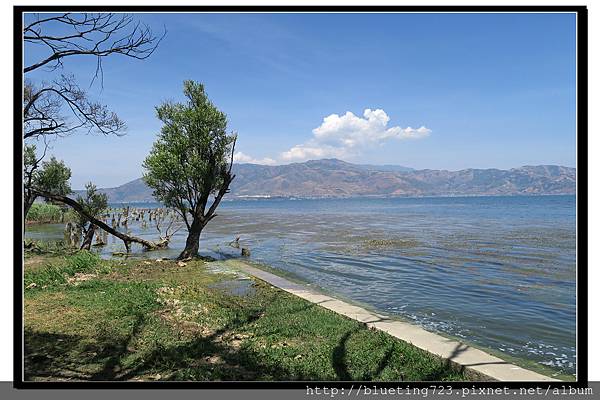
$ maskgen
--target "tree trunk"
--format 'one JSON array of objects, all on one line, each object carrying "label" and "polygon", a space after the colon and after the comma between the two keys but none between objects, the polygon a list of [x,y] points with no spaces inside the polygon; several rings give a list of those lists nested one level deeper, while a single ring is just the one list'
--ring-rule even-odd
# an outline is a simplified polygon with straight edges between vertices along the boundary
[{"label": "tree trunk", "polygon": [[192,223],[188,232],[188,236],[186,240],[186,244],[185,248],[182,252],[176,259],[180,260],[191,258],[198,256],[199,248],[199,242],[201,233],[205,225],[195,219]]},{"label": "tree trunk", "polygon": [[88,229],[85,233],[83,242],[80,248],[80,250],[88,250],[88,252],[91,248],[92,243],[96,228],[95,224],[90,224],[90,226]]},{"label": "tree trunk", "polygon": [[25,223],[28,213],[35,200],[36,196],[32,195],[31,195],[24,197],[24,208],[23,223]]}]

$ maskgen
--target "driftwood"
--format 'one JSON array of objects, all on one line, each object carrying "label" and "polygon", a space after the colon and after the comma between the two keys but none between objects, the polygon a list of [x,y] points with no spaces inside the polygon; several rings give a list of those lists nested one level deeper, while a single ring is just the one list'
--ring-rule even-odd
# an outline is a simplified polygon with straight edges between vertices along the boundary
[{"label": "driftwood", "polygon": [[74,222],[69,222],[65,225],[64,234],[64,243],[69,247],[79,247],[79,241],[81,232]]},{"label": "driftwood", "polygon": [[67,205],[74,209],[78,213],[84,217],[93,224],[123,241],[128,252],[130,252],[130,247],[131,243],[137,243],[142,245],[147,250],[153,250],[166,247],[163,239],[159,242],[153,242],[124,233],[114,229],[102,221],[87,213],[81,205],[75,200],[65,196],[53,194],[42,190],[34,189],[33,191],[38,195],[47,199],[62,203]]},{"label": "driftwood", "polygon": [[85,231],[82,246],[81,244],[80,250],[90,250],[92,243],[93,238],[95,234],[96,228],[96,227],[92,222],[89,227],[87,231]]},{"label": "driftwood", "polygon": [[239,248],[240,246],[239,242],[240,238],[240,236],[237,236],[235,240],[231,241],[229,244],[229,246],[236,248]]},{"label": "driftwood", "polygon": [[181,229],[182,225],[180,224],[170,231],[176,221],[176,217],[172,216],[171,217],[167,227],[164,231],[161,227],[161,223],[166,219],[166,215],[165,217],[155,219],[156,227],[158,231],[160,236],[160,241],[156,243],[163,246],[161,247],[167,247],[172,237],[175,233]]}]

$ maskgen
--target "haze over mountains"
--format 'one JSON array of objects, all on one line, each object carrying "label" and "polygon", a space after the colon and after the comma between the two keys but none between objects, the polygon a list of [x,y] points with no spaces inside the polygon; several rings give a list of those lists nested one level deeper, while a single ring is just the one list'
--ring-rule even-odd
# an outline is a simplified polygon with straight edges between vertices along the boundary
[{"label": "haze over mountains", "polygon": [[[231,186],[231,193],[225,198],[280,197],[342,197],[365,196],[391,197],[400,196],[441,196],[574,194],[576,187],[576,169],[555,165],[525,166],[508,170],[490,169],[466,169],[458,171],[436,170],[415,170],[407,167],[388,165],[383,166],[354,164],[335,159],[323,159],[285,165],[272,166],[253,164],[234,164],[234,171],[236,177]],[[139,202],[154,201],[151,191],[140,178],[115,188],[102,189],[109,197],[109,202]]]}]

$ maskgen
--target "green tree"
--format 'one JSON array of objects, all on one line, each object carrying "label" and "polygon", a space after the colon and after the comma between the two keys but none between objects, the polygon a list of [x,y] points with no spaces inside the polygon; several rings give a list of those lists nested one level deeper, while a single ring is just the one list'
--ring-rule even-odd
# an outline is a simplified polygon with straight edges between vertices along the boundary
[{"label": "green tree", "polygon": [[[95,218],[100,218],[102,213],[108,208],[108,196],[104,193],[98,193],[96,185],[90,182],[86,184],[86,191],[85,196],[77,196],[76,200],[81,206],[84,211]],[[82,213],[78,213],[78,227],[82,230],[84,237],[81,247],[81,249],[90,250],[92,242],[97,226],[93,223]]]},{"label": "green tree", "polygon": [[163,124],[157,139],[143,164],[145,169],[144,180],[153,190],[154,197],[167,206],[175,209],[181,216],[188,230],[186,245],[178,259],[193,257],[198,254],[200,235],[207,223],[216,216],[215,212],[224,195],[229,191],[229,186],[235,176],[231,173],[236,135],[227,133],[227,119],[225,114],[216,108],[208,98],[202,84],[189,80],[184,82],[184,94],[187,100],[185,103],[177,103],[165,102],[156,108],[157,115]]},{"label": "green tree", "polygon": [[25,145],[23,159],[23,182],[24,220],[25,220],[30,209],[35,200],[36,196],[32,189],[36,173],[40,166],[41,158],[38,159],[36,152],[36,145]]},{"label": "green tree", "polygon": [[72,192],[69,182],[71,175],[71,170],[62,162],[53,157],[48,161],[41,162],[43,154],[39,159],[36,154],[36,146],[32,144],[30,145],[25,145],[24,152],[24,217],[26,218],[30,208],[37,197],[36,189],[51,193],[57,195],[67,195]]}]

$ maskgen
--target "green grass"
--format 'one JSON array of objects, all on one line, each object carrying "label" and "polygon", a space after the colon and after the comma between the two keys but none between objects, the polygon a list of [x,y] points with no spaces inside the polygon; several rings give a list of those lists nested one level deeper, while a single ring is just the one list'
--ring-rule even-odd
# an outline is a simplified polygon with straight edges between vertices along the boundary
[{"label": "green grass", "polygon": [[60,240],[53,241],[41,240],[34,240],[26,239],[24,242],[25,248],[25,252],[24,254],[25,258],[32,256],[37,254],[46,257],[50,255],[55,255],[53,256],[62,255],[66,255],[74,253],[77,250],[72,247],[69,247],[65,245],[64,241]]},{"label": "green grass", "polygon": [[181,267],[175,263],[135,260],[101,260],[92,253],[80,252],[71,256],[49,259],[47,266],[31,268],[26,265],[25,285],[37,284],[25,291],[25,374],[27,380],[390,380],[394,381],[441,380],[465,380],[464,376],[433,356],[382,332],[368,329],[364,324],[346,318],[259,281],[251,281],[247,294],[234,294],[226,289],[233,275],[211,272],[209,263],[198,260]]},{"label": "green grass", "polygon": [[54,204],[42,203],[34,203],[31,207],[27,215],[26,220],[27,223],[63,223],[75,221],[77,215],[70,209],[66,209]]},{"label": "green grass", "polygon": [[24,284],[27,289],[39,289],[64,284],[68,282],[70,277],[74,277],[76,274],[95,273],[107,273],[109,269],[108,265],[101,264],[101,259],[97,254],[87,251],[79,251],[74,254],[69,256],[58,258],[42,267],[34,269],[27,269],[24,274]]}]

